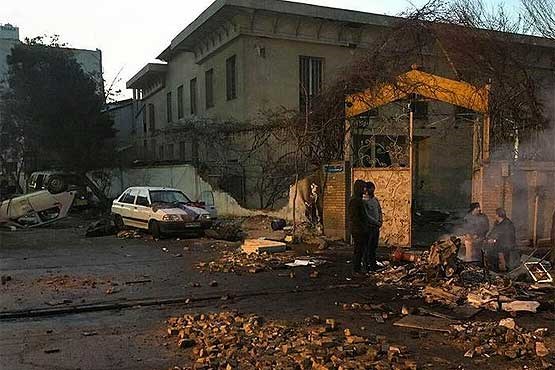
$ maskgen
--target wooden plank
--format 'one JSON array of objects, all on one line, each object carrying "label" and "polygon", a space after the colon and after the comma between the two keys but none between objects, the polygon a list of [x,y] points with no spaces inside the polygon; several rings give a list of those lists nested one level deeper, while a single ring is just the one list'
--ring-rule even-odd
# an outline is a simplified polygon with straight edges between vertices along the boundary
[{"label": "wooden plank", "polygon": [[444,318],[425,316],[408,315],[403,318],[397,321],[392,325],[396,326],[415,329],[450,333],[450,325],[456,323],[456,321]]},{"label": "wooden plank", "polygon": [[286,243],[271,240],[261,239],[246,239],[242,246],[242,251],[249,254],[254,252],[258,252],[260,253],[265,252],[269,253],[284,252],[286,249]]},{"label": "wooden plank", "polygon": [[454,320],[468,320],[474,316],[482,310],[481,308],[475,308],[471,306],[467,305],[457,306],[451,309],[445,309],[441,307],[435,307],[434,309],[430,309],[423,307],[419,307],[418,310],[421,313],[432,316]]}]

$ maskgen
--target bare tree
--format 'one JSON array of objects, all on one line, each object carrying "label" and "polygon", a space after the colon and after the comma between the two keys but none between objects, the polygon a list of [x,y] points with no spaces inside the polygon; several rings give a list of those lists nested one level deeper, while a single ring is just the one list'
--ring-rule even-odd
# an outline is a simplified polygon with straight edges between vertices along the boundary
[{"label": "bare tree", "polygon": [[521,0],[524,11],[524,17],[529,28],[546,38],[555,39],[555,6],[551,0]]}]

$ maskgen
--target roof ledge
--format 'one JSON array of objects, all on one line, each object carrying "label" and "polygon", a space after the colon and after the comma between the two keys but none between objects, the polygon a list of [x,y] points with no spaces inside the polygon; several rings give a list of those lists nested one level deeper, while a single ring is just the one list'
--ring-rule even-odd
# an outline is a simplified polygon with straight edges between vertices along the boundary
[{"label": "roof ledge", "polygon": [[149,63],[144,67],[130,79],[127,81],[126,86],[129,89],[139,89],[144,88],[150,85],[157,80],[158,80],[166,76],[168,66],[166,63]]}]

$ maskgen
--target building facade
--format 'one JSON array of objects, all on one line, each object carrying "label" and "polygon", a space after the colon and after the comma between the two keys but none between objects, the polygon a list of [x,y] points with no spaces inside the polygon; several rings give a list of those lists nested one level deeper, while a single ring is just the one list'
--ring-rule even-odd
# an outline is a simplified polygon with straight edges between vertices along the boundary
[{"label": "building facade", "polygon": [[[262,111],[285,107],[300,110],[310,97],[319,93],[359,57],[364,55],[378,37],[389,29],[396,18],[388,16],[282,1],[217,0],[196,19],[176,36],[157,58],[161,63],[149,63],[127,82],[137,105],[134,141],[138,158],[149,162],[168,161],[185,162],[210,161],[212,153],[205,153],[186,133],[176,136],[174,127],[186,128],[188,122],[197,120],[242,122],[254,119]],[[422,101],[415,115],[415,159],[414,200],[419,209],[460,209],[468,206],[472,195],[473,126],[469,122],[468,113],[450,104]],[[243,168],[223,183],[234,182],[232,194],[249,207],[260,207],[264,204],[255,193],[257,179],[265,176],[264,169]],[[375,161],[377,151],[386,147],[387,141],[396,136],[401,144],[404,133],[389,132],[376,139],[374,133],[362,130],[353,138],[356,153]],[[444,60],[427,66],[432,73],[452,78],[452,72]],[[407,159],[397,158],[396,166],[407,166]],[[449,125],[442,124],[447,114],[452,117]],[[398,105],[395,109],[402,118],[403,108]]]}]

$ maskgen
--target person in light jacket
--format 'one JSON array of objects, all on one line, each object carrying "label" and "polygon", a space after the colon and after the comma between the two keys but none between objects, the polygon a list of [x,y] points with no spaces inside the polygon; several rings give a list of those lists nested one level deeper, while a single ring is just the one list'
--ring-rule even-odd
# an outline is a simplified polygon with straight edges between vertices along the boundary
[{"label": "person in light jacket", "polygon": [[381,206],[375,194],[376,185],[372,182],[367,182],[365,189],[364,200],[366,213],[369,221],[369,240],[367,252],[364,258],[364,264],[368,272],[377,270],[376,251],[378,246],[380,230],[383,223],[383,216]]}]

